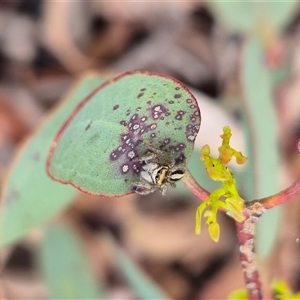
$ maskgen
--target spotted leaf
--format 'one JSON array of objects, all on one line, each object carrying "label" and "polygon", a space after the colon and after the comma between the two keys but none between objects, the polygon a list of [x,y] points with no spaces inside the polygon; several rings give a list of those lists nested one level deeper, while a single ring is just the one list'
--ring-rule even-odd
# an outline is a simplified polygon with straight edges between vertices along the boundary
[{"label": "spotted leaf", "polygon": [[83,100],[69,117],[59,131],[52,144],[47,162],[47,171],[52,178],[64,183],[69,183],[81,190],[90,194],[110,196],[119,196],[130,193],[132,189],[131,183],[138,180],[141,167],[139,163],[135,158],[144,154],[149,144],[153,147],[175,153],[175,157],[178,161],[188,159],[192,152],[195,139],[200,127],[200,112],[195,98],[183,84],[175,79],[162,75],[145,71],[131,71],[122,74],[96,88],[88,97]]}]

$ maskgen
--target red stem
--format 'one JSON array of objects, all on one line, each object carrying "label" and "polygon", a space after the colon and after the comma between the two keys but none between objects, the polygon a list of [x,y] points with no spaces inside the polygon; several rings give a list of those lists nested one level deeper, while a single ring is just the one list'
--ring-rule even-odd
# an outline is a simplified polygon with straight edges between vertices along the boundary
[{"label": "red stem", "polygon": [[245,281],[245,285],[248,293],[248,300],[263,300],[261,285],[257,264],[255,252],[254,240],[255,228],[255,223],[263,212],[264,208],[258,203],[253,203],[255,204],[250,204],[245,207],[244,212],[246,219],[242,222],[235,222],[237,232],[237,236],[239,245],[240,259]]},{"label": "red stem", "polygon": [[[256,263],[255,255],[254,242],[254,225],[259,216],[264,212],[265,208],[257,201],[253,201],[245,206],[244,211],[246,218],[242,223],[236,222],[237,236],[239,245],[240,255],[240,259],[244,275],[246,287],[248,294],[249,300],[262,300],[261,284],[259,279],[259,275]],[[210,193],[206,190],[200,186],[188,170],[182,180],[183,184],[198,198],[203,201],[209,197]]]},{"label": "red stem", "polygon": [[[244,211],[246,218],[242,223],[236,222],[235,221],[240,254],[240,260],[244,275],[246,287],[248,294],[249,300],[261,300],[263,299],[260,279],[256,260],[254,242],[255,224],[258,219],[266,210],[283,203],[300,193],[300,178],[298,178],[291,186],[276,194],[271,196],[249,202],[246,203]],[[188,170],[182,180],[183,184],[198,198],[203,201],[209,197],[210,193],[200,186]]]},{"label": "red stem", "polygon": [[291,186],[276,194],[272,196],[266,197],[259,200],[259,201],[263,206],[265,209],[269,209],[279,204],[281,204],[287,201],[296,195],[300,193],[300,178],[298,178]]},{"label": "red stem", "polygon": [[207,199],[209,197],[210,193],[199,185],[198,182],[197,182],[189,171],[190,170],[186,170],[185,174],[181,181],[196,197],[203,201]]}]

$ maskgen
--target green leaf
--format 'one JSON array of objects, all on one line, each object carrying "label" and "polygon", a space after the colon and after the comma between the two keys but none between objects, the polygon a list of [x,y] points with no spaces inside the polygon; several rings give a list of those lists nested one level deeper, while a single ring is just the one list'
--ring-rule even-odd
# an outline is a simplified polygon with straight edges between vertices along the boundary
[{"label": "green leaf", "polygon": [[115,246],[116,259],[118,266],[123,274],[125,279],[130,285],[138,296],[138,299],[144,300],[155,299],[169,299],[151,279],[135,264],[125,252]]},{"label": "green leaf", "polygon": [[39,130],[24,144],[15,161],[2,192],[2,196],[0,221],[1,247],[13,242],[21,238],[32,229],[43,224],[66,207],[77,193],[77,190],[69,186],[63,185],[53,181],[47,175],[45,171],[45,164],[47,155],[54,136],[63,122],[81,100],[92,90],[102,82],[104,78],[96,74],[92,74],[82,78],[65,100],[64,105],[57,108],[51,116],[47,119]]},{"label": "green leaf", "polygon": [[283,29],[283,27],[293,20],[294,17],[296,12],[298,12],[299,6],[299,2],[297,1],[270,1],[264,3],[264,10],[269,17],[272,23],[277,29],[278,30]]},{"label": "green leaf", "polygon": [[293,15],[297,10],[298,5],[297,1],[246,1],[242,0],[238,1],[224,1],[212,0],[210,4],[217,17],[224,20],[227,23],[235,30],[241,33],[243,33],[256,30],[259,22],[266,21],[278,30],[285,26],[292,19]]},{"label": "green leaf", "polygon": [[220,1],[214,0],[210,2],[212,10],[216,14],[217,18],[222,20],[235,30],[241,33],[248,32],[246,31],[252,30],[256,22],[257,14],[255,6],[256,4],[251,1]]},{"label": "green leaf", "polygon": [[131,158],[144,154],[148,148],[149,144],[156,148],[171,152],[173,149],[177,160],[188,159],[192,152],[195,139],[200,127],[200,112],[195,98],[183,84],[172,78],[162,75],[145,71],[133,71],[122,74],[105,83],[90,94],[70,116],[58,133],[52,147],[48,160],[48,172],[56,180],[73,185],[82,191],[95,195],[120,196],[132,192],[132,182],[139,180],[140,163]]},{"label": "green leaf", "polygon": [[[278,149],[278,129],[277,125],[278,123],[272,95],[272,89],[269,72],[262,63],[263,50],[255,37],[250,37],[246,46],[243,61],[242,85],[243,84],[246,117],[248,122],[248,141],[252,143],[248,145],[248,149],[249,162],[246,166],[247,172],[253,176],[252,180],[248,177],[247,182],[244,186],[247,194],[247,199],[259,199],[274,194],[278,192],[278,180],[280,155]],[[272,249],[274,245],[280,224],[280,208],[276,207],[264,214],[260,219],[258,223],[257,242],[257,250],[260,256],[266,256]]]},{"label": "green leaf", "polygon": [[106,299],[102,294],[98,281],[84,250],[83,246],[78,238],[72,230],[66,226],[60,225],[56,225],[47,230],[42,244],[40,249],[39,258],[40,267],[46,281],[50,293],[51,299]]}]

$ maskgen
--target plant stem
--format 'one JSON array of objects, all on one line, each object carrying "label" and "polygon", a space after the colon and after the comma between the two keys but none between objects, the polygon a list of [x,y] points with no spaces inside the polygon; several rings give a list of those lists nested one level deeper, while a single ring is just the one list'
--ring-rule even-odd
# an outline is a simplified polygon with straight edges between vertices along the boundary
[{"label": "plant stem", "polygon": [[260,203],[255,201],[245,205],[244,214],[247,218],[242,222],[235,222],[236,226],[239,248],[241,265],[243,270],[246,288],[248,293],[248,300],[259,300],[263,299],[261,285],[257,264],[255,252],[254,240],[255,228],[255,223],[265,210]]},{"label": "plant stem", "polygon": [[280,192],[274,195],[260,199],[259,201],[262,206],[266,209],[269,209],[279,204],[281,204],[287,201],[296,195],[300,193],[300,178],[298,178],[292,185]]},{"label": "plant stem", "polygon": [[261,286],[255,253],[254,240],[255,224],[259,217],[268,209],[285,202],[300,193],[300,178],[298,178],[291,186],[275,195],[258,200],[251,201],[246,204],[243,212],[246,218],[242,223],[235,222],[236,226],[238,242],[239,243],[240,259],[244,275],[249,300],[259,300],[263,299]]},{"label": "plant stem", "polygon": [[[258,219],[266,210],[283,203],[300,193],[300,178],[298,178],[292,185],[280,192],[274,195],[257,200],[255,200],[246,203],[243,212],[246,218],[243,222],[235,222],[239,247],[241,265],[243,270],[248,297],[249,300],[262,300],[263,298],[261,284],[256,259],[254,242],[255,224]],[[183,184],[198,198],[203,201],[209,197],[210,193],[200,186],[188,170],[182,180]]]},{"label": "plant stem", "polygon": [[207,199],[209,197],[210,193],[199,185],[197,181],[194,178],[188,169],[187,169],[185,174],[181,181],[196,197],[203,201]]}]

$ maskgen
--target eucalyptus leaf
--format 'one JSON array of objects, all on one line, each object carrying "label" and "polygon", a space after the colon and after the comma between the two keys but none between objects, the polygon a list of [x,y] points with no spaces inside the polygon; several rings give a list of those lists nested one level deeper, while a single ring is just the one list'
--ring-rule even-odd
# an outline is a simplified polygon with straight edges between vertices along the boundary
[{"label": "eucalyptus leaf", "polygon": [[[246,195],[248,199],[255,199],[262,198],[277,193],[280,189],[278,183],[279,165],[280,157],[277,138],[278,133],[276,113],[272,95],[272,86],[269,72],[262,62],[263,50],[257,38],[252,35],[247,42],[243,59],[242,83],[244,92],[245,108],[248,129],[247,134],[251,143],[252,144],[248,144],[249,163],[245,165],[248,170],[248,174],[252,174],[252,180],[247,180],[245,187]],[[257,239],[257,251],[262,256],[266,256],[273,248],[276,239],[280,224],[280,207],[275,207],[262,216],[258,224]]]},{"label": "eucalyptus leaf", "polygon": [[116,260],[119,267],[125,279],[133,289],[137,295],[138,299],[145,300],[153,299],[162,300],[170,299],[140,268],[136,264],[125,252],[120,249],[115,248]]},{"label": "eucalyptus leaf", "polygon": [[92,269],[91,264],[87,257],[87,255],[79,238],[72,229],[64,225],[51,226],[46,232],[39,253],[39,265],[48,287],[52,299],[86,299],[93,300],[106,299],[98,282],[95,271]]},{"label": "eucalyptus leaf", "polygon": [[6,183],[2,190],[0,224],[0,241],[2,247],[21,238],[32,229],[42,225],[66,207],[79,192],[72,187],[60,184],[52,180],[45,172],[45,164],[47,155],[51,144],[56,132],[67,117],[81,100],[92,90],[104,81],[106,78],[97,74],[89,74],[80,79],[61,105],[59,105],[49,117],[44,122],[39,130],[30,137],[20,150],[11,168],[10,173],[6,179]]},{"label": "eucalyptus leaf", "polygon": [[137,70],[124,73],[111,80],[106,82],[86,97],[69,117],[59,131],[55,139],[48,158],[48,171],[52,178],[64,183],[70,183],[82,191],[93,195],[116,196],[121,196],[132,192],[132,182],[139,180],[139,174],[141,167],[135,157],[145,154],[149,146],[169,152],[174,152],[176,161],[188,160],[192,152],[196,136],[200,128],[200,113],[196,99],[182,83],[173,78],[160,74]]},{"label": "eucalyptus leaf", "polygon": [[266,22],[277,30],[283,29],[291,19],[296,11],[299,4],[297,1],[246,1],[242,0],[232,1],[222,1],[214,0],[210,2],[211,7],[216,15],[236,31],[242,33],[246,33],[250,31],[254,32],[257,28],[259,22]]}]

